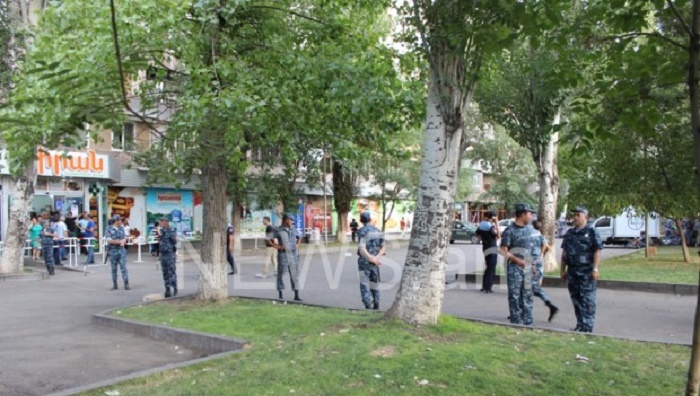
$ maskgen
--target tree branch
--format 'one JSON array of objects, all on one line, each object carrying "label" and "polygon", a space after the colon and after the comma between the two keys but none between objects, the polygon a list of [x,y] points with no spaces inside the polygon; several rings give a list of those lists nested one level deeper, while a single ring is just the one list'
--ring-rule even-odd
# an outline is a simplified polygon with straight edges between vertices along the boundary
[{"label": "tree branch", "polygon": [[606,36],[602,38],[607,40],[614,39],[624,39],[636,37],[645,36],[654,38],[658,38],[686,51],[690,50],[688,47],[676,41],[657,32],[648,33],[644,32],[633,32],[624,34],[612,36]]},{"label": "tree branch", "polygon": [[686,24],[678,10],[675,6],[673,2],[670,0],[666,0],[666,2],[670,8],[676,16],[680,22],[683,28],[687,33],[690,37],[694,36],[689,26]]}]

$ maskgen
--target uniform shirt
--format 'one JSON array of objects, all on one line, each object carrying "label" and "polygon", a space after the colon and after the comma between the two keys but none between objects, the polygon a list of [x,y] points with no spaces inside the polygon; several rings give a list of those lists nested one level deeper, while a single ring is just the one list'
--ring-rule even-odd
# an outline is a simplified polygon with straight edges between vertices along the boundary
[{"label": "uniform shirt", "polygon": [[53,234],[53,230],[52,230],[51,226],[46,226],[42,228],[41,238],[41,243],[42,247],[51,247],[53,244],[53,236],[50,234]]},{"label": "uniform shirt", "polygon": [[[106,235],[109,240],[122,240],[126,238],[125,235],[124,228],[121,226],[118,227],[114,226],[110,226],[107,230]],[[109,244],[109,249],[117,249],[122,248],[120,245]]]},{"label": "uniform shirt", "polygon": [[[371,256],[376,256],[384,245],[385,242],[383,233],[371,224],[368,224],[359,230],[359,244],[360,250],[363,246]],[[360,254],[358,264],[366,266],[371,264],[367,259]],[[359,248],[358,253],[359,255]]]},{"label": "uniform shirt", "polygon": [[352,221],[350,224],[350,227],[353,232],[357,232],[358,230],[359,225],[356,221]]},{"label": "uniform shirt", "polygon": [[175,228],[163,228],[159,230],[160,252],[162,254],[166,254],[175,253],[175,249],[177,241],[177,232]]},{"label": "uniform shirt", "polygon": [[[520,226],[513,222],[503,233],[502,236],[501,246],[508,248],[510,253],[519,258],[525,259],[528,264],[532,264],[532,247],[534,239],[534,234],[536,230],[530,225]],[[516,264],[509,260],[508,264]]]},{"label": "uniform shirt", "polygon": [[537,263],[541,262],[541,258],[542,250],[543,246],[548,243],[546,238],[542,235],[540,231],[535,230],[533,236],[533,240],[531,253],[533,261]]},{"label": "uniform shirt", "polygon": [[284,246],[285,251],[289,252],[296,253],[297,249],[296,241],[300,238],[296,228],[293,226],[289,228],[283,227],[277,228],[274,232],[274,236],[278,241],[280,245]]},{"label": "uniform shirt", "polygon": [[495,227],[493,223],[485,220],[480,222],[476,233],[481,238],[482,242],[482,248],[485,250],[497,246],[497,232]]},{"label": "uniform shirt", "polygon": [[580,275],[588,275],[593,270],[594,262],[594,253],[604,247],[597,229],[587,225],[579,229],[575,227],[570,229],[563,238],[562,248],[565,254],[566,263],[569,274]]}]

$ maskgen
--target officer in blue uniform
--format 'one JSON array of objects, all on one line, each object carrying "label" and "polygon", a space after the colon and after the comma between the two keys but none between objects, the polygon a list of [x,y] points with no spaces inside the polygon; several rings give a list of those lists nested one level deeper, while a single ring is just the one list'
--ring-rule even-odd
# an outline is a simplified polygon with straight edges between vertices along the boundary
[{"label": "officer in blue uniform", "polygon": [[120,215],[114,215],[112,219],[114,221],[112,225],[108,227],[106,234],[109,254],[111,263],[111,268],[113,284],[113,290],[118,289],[117,276],[117,268],[118,266],[121,272],[125,290],[130,290],[127,267],[126,264],[126,236]]},{"label": "officer in blue uniform", "polygon": [[534,221],[532,224],[535,230],[532,247],[531,255],[533,259],[533,276],[532,285],[533,295],[540,298],[551,311],[548,320],[550,323],[559,310],[551,301],[548,294],[542,287],[543,273],[543,256],[549,249],[548,241],[541,233],[542,223],[539,221]]},{"label": "officer in blue uniform", "polygon": [[379,267],[381,264],[379,259],[385,252],[384,234],[380,231],[372,224],[375,216],[371,211],[364,211],[360,217],[360,221],[364,226],[359,230],[358,267],[359,273],[361,298],[366,309],[373,309],[378,310],[380,302],[380,292],[378,287],[381,280]]},{"label": "officer in blue uniform", "polygon": [[501,244],[501,254],[507,258],[507,277],[509,309],[510,313],[509,319],[511,323],[516,324],[532,325],[532,311],[533,307],[532,290],[532,266],[533,262],[531,254],[535,229],[529,224],[532,219],[532,210],[529,204],[515,204],[516,216],[515,222],[503,232]]},{"label": "officer in blue uniform", "polygon": [[289,215],[285,214],[282,218],[282,225],[273,232],[274,239],[271,243],[272,247],[278,250],[277,288],[279,299],[283,299],[284,281],[283,282],[284,273],[289,271],[291,287],[295,294],[295,301],[302,301],[299,295],[299,284],[298,280],[299,266],[298,245],[300,242],[300,237],[296,229],[293,224],[293,220]]},{"label": "officer in blue uniform", "polygon": [[603,245],[598,230],[588,225],[588,210],[583,206],[577,206],[574,210],[574,226],[565,234],[562,247],[561,278],[567,282],[570,296],[574,307],[577,324],[573,331],[586,332],[592,332],[595,322],[597,281],[600,273],[598,273]]},{"label": "officer in blue uniform", "polygon": [[160,226],[158,230],[158,235],[160,247],[160,259],[165,289],[165,299],[178,294],[177,286],[176,261],[176,255],[177,233],[176,229],[170,227],[168,218],[162,217],[160,220]]}]

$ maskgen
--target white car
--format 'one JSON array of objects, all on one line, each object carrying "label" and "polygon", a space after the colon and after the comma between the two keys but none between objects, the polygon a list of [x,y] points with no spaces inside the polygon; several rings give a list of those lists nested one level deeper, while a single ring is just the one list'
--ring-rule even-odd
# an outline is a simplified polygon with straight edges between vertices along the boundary
[{"label": "white car", "polygon": [[499,221],[498,225],[500,233],[503,234],[503,233],[507,227],[514,223],[515,219],[513,218],[509,219],[504,219]]}]

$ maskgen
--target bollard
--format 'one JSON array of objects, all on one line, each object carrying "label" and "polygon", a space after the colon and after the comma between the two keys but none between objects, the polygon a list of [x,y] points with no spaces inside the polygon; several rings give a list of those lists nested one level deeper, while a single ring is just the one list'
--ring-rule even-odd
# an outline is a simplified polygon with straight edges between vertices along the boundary
[{"label": "bollard", "polygon": [[143,263],[142,259],[141,250],[141,237],[139,236],[136,243],[137,245],[137,261],[136,259],[135,263]]}]

